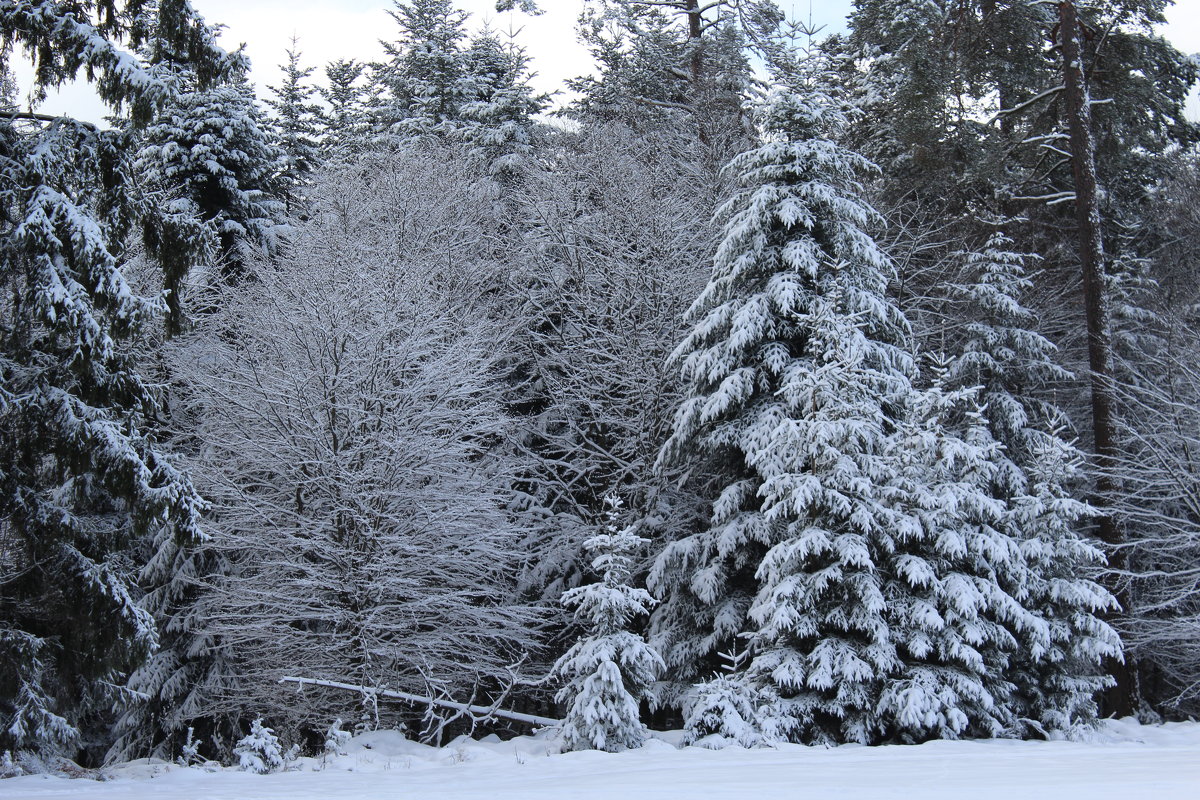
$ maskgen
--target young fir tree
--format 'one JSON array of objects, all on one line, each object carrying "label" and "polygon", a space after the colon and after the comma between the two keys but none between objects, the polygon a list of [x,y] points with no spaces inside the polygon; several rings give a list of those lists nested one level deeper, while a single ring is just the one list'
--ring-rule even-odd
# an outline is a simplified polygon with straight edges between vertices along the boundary
[{"label": "young fir tree", "polygon": [[576,616],[586,623],[589,631],[555,663],[552,674],[568,681],[555,698],[568,709],[562,725],[564,750],[596,749],[615,752],[643,745],[646,731],[640,720],[640,700],[663,666],[661,657],[642,637],[629,631],[632,620],[649,612],[655,601],[645,590],[629,586],[635,552],[647,542],[629,529],[618,526],[621,504],[619,497],[609,495],[606,532],[589,539],[584,546],[596,555],[592,567],[603,574],[602,582],[564,591],[562,604],[576,609]]},{"label": "young fir tree", "polygon": [[285,192],[290,204],[300,198],[300,187],[321,161],[320,136],[321,107],[312,100],[318,89],[309,83],[314,67],[301,68],[297,39],[293,36],[291,48],[286,51],[287,61],[280,68],[284,76],[281,86],[269,88],[276,98],[266,101],[275,113],[272,128],[274,143],[283,153],[285,162],[282,178],[286,186]]},{"label": "young fir tree", "polygon": [[[282,151],[272,144],[251,88],[242,78],[209,89],[196,85],[194,76],[185,74],[176,79],[180,89],[158,118],[145,129],[136,165],[148,187],[160,193],[181,219],[197,220],[207,229],[215,245],[220,281],[235,282],[240,278],[249,248],[273,248],[284,213],[280,176],[287,162]],[[180,238],[172,232],[149,229],[146,236],[152,253],[168,255],[169,248]],[[176,297],[184,274],[176,273],[168,287],[171,299]],[[181,309],[172,304],[172,319],[178,325]]]},{"label": "young fir tree", "polygon": [[[138,567],[132,544],[158,529],[180,543],[198,538],[201,502],[187,478],[169,463],[147,432],[157,398],[135,369],[131,345],[141,325],[160,318],[165,308],[132,292],[120,269],[126,232],[146,207],[129,169],[130,139],[124,130],[103,130],[66,118],[48,119],[14,110],[0,118],[0,277],[6,299],[0,308],[0,479],[0,539],[0,750],[72,755],[87,738],[103,736],[111,709],[128,699],[122,688],[124,677],[157,645],[157,631],[149,614],[137,604],[130,573]],[[0,38],[36,56],[35,95],[85,74],[112,110],[129,112],[132,127],[144,126],[170,97],[173,89],[121,48],[168,48],[208,82],[240,65],[216,46],[211,33],[184,2],[166,0],[156,5],[138,2],[20,3],[0,4]]]},{"label": "young fir tree", "polygon": [[864,230],[877,218],[860,198],[859,178],[871,171],[870,164],[824,137],[843,120],[828,98],[779,92],[769,106],[766,123],[771,140],[732,162],[744,188],[722,211],[727,233],[717,253],[710,282],[691,310],[697,325],[674,353],[691,388],[660,458],[662,463],[689,461],[711,471],[715,499],[710,528],[668,544],[651,573],[651,587],[665,598],[653,621],[653,638],[677,678],[692,681],[712,671],[712,656],[744,631],[755,633],[756,653],[750,667],[753,678],[791,699],[796,718],[810,721],[790,734],[804,739],[828,738],[859,740],[871,716],[878,682],[899,665],[885,620],[879,564],[889,547],[893,516],[883,505],[883,487],[892,477],[885,447],[910,388],[911,360],[902,347],[906,322],[883,295],[890,264]]},{"label": "young fir tree", "polygon": [[236,743],[234,753],[238,759],[239,770],[253,772],[257,774],[268,774],[282,770],[285,765],[285,757],[273,729],[262,725],[262,718],[256,718],[252,723],[250,732]]},{"label": "young fir tree", "polygon": [[325,72],[328,86],[318,89],[329,107],[323,119],[321,145],[325,154],[352,154],[363,148],[368,131],[366,101],[366,88],[360,84],[366,65],[354,60],[338,59],[326,65]]},{"label": "young fir tree", "polygon": [[[722,665],[722,673],[694,688],[686,697],[684,703],[684,745],[698,744],[716,749],[730,742],[748,748],[765,745],[770,741],[763,733],[759,710],[764,701],[763,695],[740,672],[750,652],[744,650],[739,654],[725,653],[719,654],[727,662]],[[721,738],[713,740],[705,738],[714,735]]]},{"label": "young fir tree", "polygon": [[465,69],[462,43],[465,37],[466,13],[455,8],[452,0],[393,0],[395,9],[388,11],[400,28],[399,37],[393,42],[382,42],[389,61],[372,65],[372,80],[378,93],[373,111],[374,125],[378,130],[405,139],[450,133],[457,127],[463,97]]},{"label": "young fir tree", "polygon": [[1114,632],[1095,615],[1113,606],[1112,596],[1085,577],[1104,557],[1080,535],[1077,525],[1092,512],[1070,492],[1081,483],[1082,455],[1063,436],[1063,413],[1043,397],[1045,389],[1071,377],[1055,360],[1055,347],[1036,331],[1036,315],[1022,305],[1022,297],[1032,287],[1023,264],[1034,257],[1014,252],[1012,240],[996,232],[980,250],[963,254],[969,282],[952,286],[952,293],[962,301],[962,313],[969,321],[957,355],[949,364],[947,377],[950,387],[978,387],[982,418],[990,435],[1003,446],[987,490],[1005,506],[1004,528],[1019,541],[1029,571],[1025,582],[1009,588],[1043,622],[1019,633],[1022,654],[1012,673],[1022,717],[1044,728],[1064,728],[1095,716],[1094,694],[1108,682],[1097,665],[1101,659],[1119,657],[1120,645]]}]

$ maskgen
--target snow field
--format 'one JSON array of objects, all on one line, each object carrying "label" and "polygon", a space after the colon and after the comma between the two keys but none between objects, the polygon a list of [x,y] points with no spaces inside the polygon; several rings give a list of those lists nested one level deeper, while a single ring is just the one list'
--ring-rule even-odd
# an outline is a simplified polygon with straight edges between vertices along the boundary
[{"label": "snow field", "polygon": [[108,769],[105,782],[33,775],[0,782],[0,798],[7,800],[150,800],[526,800],[661,800],[810,798],[848,800],[903,798],[917,800],[1142,800],[1189,800],[1200,797],[1200,722],[1143,727],[1129,721],[1109,722],[1089,741],[936,741],[916,746],[867,747],[851,745],[827,749],[788,744],[771,749],[676,747],[681,732],[657,733],[640,749],[614,754],[592,751],[561,753],[554,732],[502,742],[492,736],[478,742],[461,738],[440,749],[412,742],[389,730],[356,736],[337,758],[301,758],[293,771],[262,776],[227,768],[185,768],[159,761],[140,760]]}]

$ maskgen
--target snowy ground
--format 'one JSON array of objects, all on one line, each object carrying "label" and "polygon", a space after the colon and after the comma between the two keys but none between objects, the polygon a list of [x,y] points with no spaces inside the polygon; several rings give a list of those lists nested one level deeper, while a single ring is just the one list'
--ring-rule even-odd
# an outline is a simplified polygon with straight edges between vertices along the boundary
[{"label": "snowy ground", "polygon": [[784,745],[774,750],[676,748],[669,743],[677,734],[664,734],[640,750],[615,755],[593,752],[560,754],[552,737],[527,737],[509,741],[459,741],[438,750],[410,742],[389,731],[354,738],[345,754],[322,766],[318,759],[301,759],[298,770],[264,777],[228,769],[210,771],[142,761],[113,768],[106,782],[32,776],[0,781],[0,799],[65,798],[84,800],[284,800],[385,800],[389,799],[554,800],[699,800],[703,798],[771,800],[778,798],[956,800],[1051,798],[1055,800],[1167,800],[1200,798],[1200,723],[1145,726],[1110,722],[1094,742],[935,742],[917,746],[810,748]]}]

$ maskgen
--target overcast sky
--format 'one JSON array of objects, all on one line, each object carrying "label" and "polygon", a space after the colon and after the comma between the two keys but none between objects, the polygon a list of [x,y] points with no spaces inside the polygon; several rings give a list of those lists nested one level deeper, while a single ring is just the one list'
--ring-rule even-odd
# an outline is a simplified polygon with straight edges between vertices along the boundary
[{"label": "overcast sky", "polygon": [[[393,7],[390,0],[192,0],[193,6],[211,22],[219,22],[229,26],[221,40],[229,48],[245,42],[254,67],[253,79],[260,86],[278,83],[279,67],[293,34],[297,37],[306,65],[322,65],[336,58],[379,59],[383,53],[378,40],[393,37],[398,28],[385,10]],[[519,12],[496,13],[494,0],[455,0],[457,6],[471,13],[471,27],[478,28],[486,23],[503,32],[518,32],[517,40],[529,50],[538,90],[553,91],[562,87],[565,80],[591,71],[592,63],[586,49],[577,42],[575,28],[583,0],[540,0],[545,13],[534,18]],[[843,28],[853,0],[814,0],[811,7],[814,24],[826,26],[827,32]],[[785,0],[781,4],[789,12],[809,17],[808,0]]]},{"label": "overcast sky", "polygon": [[[385,10],[392,7],[390,0],[192,0],[192,4],[210,22],[226,25],[220,42],[231,50],[244,42],[253,65],[252,78],[261,92],[279,80],[279,68],[293,35],[298,39],[304,65],[320,68],[333,59],[350,57],[364,62],[381,57],[380,38],[392,39],[397,28]],[[519,31],[518,40],[530,51],[537,89],[549,92],[561,88],[565,79],[590,72],[592,65],[586,50],[577,43],[574,28],[583,0],[540,0],[546,14],[534,18],[515,12],[496,14],[494,0],[455,0],[460,7],[472,13],[474,28],[487,22],[501,31]],[[1186,53],[1200,52],[1200,0],[1178,0],[1169,12],[1164,34]],[[782,0],[781,5],[797,16],[808,18],[811,9],[812,21],[829,33],[842,29],[853,0]],[[44,112],[96,119],[104,112],[95,97],[85,87],[69,87],[40,107]]]}]

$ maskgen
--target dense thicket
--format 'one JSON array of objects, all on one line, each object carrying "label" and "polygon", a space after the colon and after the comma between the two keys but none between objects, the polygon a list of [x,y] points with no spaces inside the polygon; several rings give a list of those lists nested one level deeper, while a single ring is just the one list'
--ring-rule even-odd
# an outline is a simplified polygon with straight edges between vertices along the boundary
[{"label": "dense thicket", "polygon": [[[0,745],[31,770],[48,757],[247,756],[259,740],[310,746],[344,718],[363,728],[394,724],[431,738],[482,724],[470,715],[384,701],[371,688],[562,715],[565,747],[636,748],[647,720],[685,723],[689,743],[875,742],[1071,733],[1112,711],[1187,715],[1200,709],[1200,472],[1196,436],[1197,129],[1182,113],[1196,67],[1151,31],[1165,3],[856,2],[848,34],[817,43],[768,0],[586,0],[579,33],[598,63],[557,118],[533,87],[521,46],[473,23],[451,0],[393,0],[385,60],[304,67],[294,42],[266,112],[245,80],[245,59],[221,52],[184,0],[43,2],[0,6],[1,54],[23,48],[36,63],[38,91],[86,74],[118,116],[112,129],[20,110],[5,89],[0,124],[0,433]],[[309,686],[300,703],[281,677],[360,685],[364,692]]]}]

